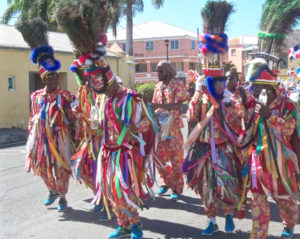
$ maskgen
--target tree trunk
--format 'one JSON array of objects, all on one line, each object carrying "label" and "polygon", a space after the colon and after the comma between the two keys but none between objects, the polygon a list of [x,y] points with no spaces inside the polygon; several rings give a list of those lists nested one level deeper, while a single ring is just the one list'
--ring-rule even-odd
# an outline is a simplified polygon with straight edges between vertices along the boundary
[{"label": "tree trunk", "polygon": [[133,25],[132,8],[132,0],[128,0],[127,3],[126,16],[127,14],[126,25],[126,52],[129,56],[133,56]]}]

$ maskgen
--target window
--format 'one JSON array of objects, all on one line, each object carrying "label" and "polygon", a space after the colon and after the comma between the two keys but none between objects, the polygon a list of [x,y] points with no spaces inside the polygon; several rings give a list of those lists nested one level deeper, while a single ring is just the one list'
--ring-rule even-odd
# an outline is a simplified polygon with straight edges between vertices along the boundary
[{"label": "window", "polygon": [[142,73],[147,72],[147,64],[137,64],[136,67],[136,72],[138,73]]},{"label": "window", "polygon": [[11,91],[15,91],[15,77],[13,76],[9,76],[8,79],[8,90]]},{"label": "window", "polygon": [[195,42],[196,41],[191,41],[191,49],[195,49],[195,44],[196,46]]},{"label": "window", "polygon": [[179,49],[179,45],[178,40],[171,40],[171,49]]},{"label": "window", "polygon": [[170,64],[174,66],[173,67],[177,70],[175,71],[183,71],[183,62],[174,62]]},{"label": "window", "polygon": [[236,55],[236,49],[231,49],[231,55],[234,56]]},{"label": "window", "polygon": [[147,41],[146,44],[146,50],[151,51],[154,49],[154,42],[152,41]]},{"label": "window", "polygon": [[159,63],[151,63],[151,72],[156,72],[157,64]]},{"label": "window", "polygon": [[189,65],[189,69],[192,70],[196,70],[196,63],[192,62],[190,62]]},{"label": "window", "polygon": [[123,43],[122,46],[123,51],[126,52],[126,43]]}]

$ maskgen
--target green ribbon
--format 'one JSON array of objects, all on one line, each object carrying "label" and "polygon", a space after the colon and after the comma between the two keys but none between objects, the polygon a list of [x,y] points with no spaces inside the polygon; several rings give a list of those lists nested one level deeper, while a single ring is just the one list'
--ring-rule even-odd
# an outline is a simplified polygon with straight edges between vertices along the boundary
[{"label": "green ribbon", "polygon": [[220,177],[226,179],[233,180],[237,180],[235,179],[237,178],[233,177],[226,175],[222,175],[216,170],[215,169],[216,174]]},{"label": "green ribbon", "polygon": [[300,120],[298,116],[297,112],[294,108],[292,111],[292,113],[296,120],[297,124],[297,130],[298,136],[300,139]]},{"label": "green ribbon", "polygon": [[259,32],[258,35],[259,38],[266,39],[285,39],[286,35],[281,33],[271,33],[263,32]]},{"label": "green ribbon", "polygon": [[263,118],[260,116],[259,115],[260,119],[259,117],[258,133],[258,141],[256,151],[257,149],[257,154],[260,154],[262,148],[262,144],[263,130]]},{"label": "green ribbon", "polygon": [[[119,198],[122,198],[122,195],[120,187],[120,183],[119,178],[116,172],[116,188],[117,194]],[[117,154],[116,163],[116,169],[119,169],[119,163],[120,159],[121,149],[119,149]]]}]

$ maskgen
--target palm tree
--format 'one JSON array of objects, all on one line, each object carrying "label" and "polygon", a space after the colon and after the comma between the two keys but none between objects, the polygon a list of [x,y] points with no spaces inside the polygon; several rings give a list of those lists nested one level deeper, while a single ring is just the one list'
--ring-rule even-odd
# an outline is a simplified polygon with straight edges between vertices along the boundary
[{"label": "palm tree", "polygon": [[229,71],[233,68],[237,68],[236,67],[231,61],[227,62],[224,62],[223,65],[224,73],[228,72]]},{"label": "palm tree", "polygon": [[37,17],[39,18],[47,24],[49,30],[55,31],[59,31],[59,29],[54,16],[54,0],[6,0],[9,5],[9,6],[4,13],[3,18],[1,22],[5,24],[9,24],[8,23],[13,17],[17,15],[19,17],[17,18],[24,17],[22,18],[32,19]]},{"label": "palm tree", "polygon": [[300,15],[300,0],[292,0],[288,1],[284,0],[267,0],[263,6],[262,16],[260,21],[259,46],[259,51],[274,55],[279,56],[280,52],[280,48],[284,40],[284,36],[290,32],[292,28],[296,24],[299,19]]},{"label": "palm tree", "polygon": [[[142,12],[144,8],[144,5],[143,0],[124,0],[120,2],[123,7],[123,12],[125,16],[126,14],[126,53],[131,56],[133,56],[133,18],[134,14],[138,12]],[[152,0],[152,2],[153,6],[157,8],[157,9],[163,6],[164,2],[164,0]]]}]

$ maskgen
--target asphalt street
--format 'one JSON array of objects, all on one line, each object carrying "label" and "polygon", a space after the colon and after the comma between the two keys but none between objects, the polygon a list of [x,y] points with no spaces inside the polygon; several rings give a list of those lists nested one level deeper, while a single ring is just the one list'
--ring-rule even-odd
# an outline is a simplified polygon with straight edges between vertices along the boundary
[{"label": "asphalt street", "polygon": [[[70,238],[75,239],[81,239],[85,238],[94,239],[103,239],[116,228],[117,223],[115,219],[108,222],[103,222],[99,220],[99,214],[91,211],[93,207],[90,203],[93,196],[91,190],[84,187],[84,185],[77,183],[72,179],[70,181],[69,193],[67,194],[68,206],[67,212],[61,213],[57,211],[57,200],[53,205],[46,207],[42,204],[48,194],[47,190],[40,177],[35,176],[31,173],[25,173],[24,166],[26,154],[24,145],[0,149],[0,239],[21,239],[27,238],[50,239],[57,238],[66,239]],[[201,230],[205,228],[207,224],[207,219],[204,213],[204,207],[200,203],[200,198],[192,191],[185,187],[183,194],[178,202],[170,200],[168,192],[165,196],[147,200],[147,205],[151,208],[140,212],[141,219],[143,224],[144,238],[200,238],[223,239],[245,239],[249,238],[251,227],[252,226],[250,209],[248,204],[246,216],[243,220],[234,219],[236,229],[233,234],[226,234],[224,231],[224,216],[220,209],[217,220],[220,230],[208,238],[201,236]],[[282,228],[281,220],[274,202],[270,201],[271,219],[268,239],[272,239],[279,238]],[[295,229],[296,237],[300,239],[300,227],[299,222]],[[157,191],[158,187],[156,184],[154,190]]]}]

